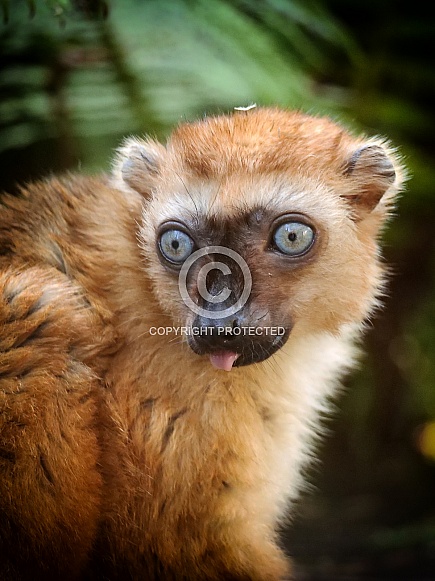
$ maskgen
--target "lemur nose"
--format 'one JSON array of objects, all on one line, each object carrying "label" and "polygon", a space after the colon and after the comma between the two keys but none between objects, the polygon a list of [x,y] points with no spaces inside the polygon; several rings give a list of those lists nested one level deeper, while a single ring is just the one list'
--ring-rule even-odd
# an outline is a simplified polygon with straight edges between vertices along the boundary
[{"label": "lemur nose", "polygon": [[192,326],[197,340],[210,349],[219,350],[219,349],[236,351],[238,346],[242,344],[244,340],[241,320],[235,315],[225,318],[217,319],[197,316]]}]

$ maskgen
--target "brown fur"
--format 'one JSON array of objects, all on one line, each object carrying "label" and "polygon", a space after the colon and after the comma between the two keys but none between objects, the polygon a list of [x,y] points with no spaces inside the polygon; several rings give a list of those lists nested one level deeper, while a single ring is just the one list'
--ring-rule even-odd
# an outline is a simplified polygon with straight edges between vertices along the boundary
[{"label": "brown fur", "polygon": [[[354,363],[353,342],[377,301],[383,275],[376,238],[404,176],[396,157],[382,140],[355,138],[331,121],[273,109],[260,109],[179,126],[165,146],[131,138],[120,151],[112,178],[65,177],[24,187],[19,197],[2,196],[0,221],[0,579],[59,578],[276,581],[289,573],[288,564],[277,544],[277,528],[301,485],[301,470],[308,459],[321,416],[342,372]],[[227,372],[213,368],[207,356],[196,355],[183,339],[150,334],[150,327],[192,325],[193,315],[179,298],[177,278],[157,257],[156,232],[165,220],[181,220],[196,238],[198,245],[223,244],[241,253],[252,271],[253,289],[246,316],[265,325],[291,325],[289,342],[269,360]],[[316,243],[305,257],[290,262],[267,249],[271,225],[278,215],[291,212],[306,215],[317,231]]]}]

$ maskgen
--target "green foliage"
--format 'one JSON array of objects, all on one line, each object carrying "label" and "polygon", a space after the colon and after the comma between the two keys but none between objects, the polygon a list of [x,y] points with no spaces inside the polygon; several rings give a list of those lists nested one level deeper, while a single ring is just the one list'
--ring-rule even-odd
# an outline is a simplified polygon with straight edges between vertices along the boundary
[{"label": "green foliage", "polygon": [[[29,18],[33,18],[37,11],[37,9],[41,10],[42,1],[50,11],[52,15],[57,19],[60,25],[64,25],[67,19],[74,11],[81,12],[89,17],[97,17],[101,16],[106,17],[108,13],[108,3],[104,0],[38,0],[25,0],[28,11]],[[3,20],[6,25],[9,21],[11,6],[11,0],[0,0],[0,10],[3,15]],[[15,8],[17,0],[15,0],[13,8]],[[20,0],[23,4],[24,0]]]},{"label": "green foliage", "polygon": [[[165,133],[182,117],[192,118],[206,111],[211,112],[253,102],[296,107],[314,111],[335,111],[338,88],[323,88],[322,92],[317,91],[311,72],[327,65],[327,55],[316,43],[329,44],[349,57],[355,53],[352,42],[331,17],[327,19],[324,11],[296,2],[268,2],[242,6],[221,0],[199,0],[195,2],[176,0],[137,2],[126,0],[112,5],[111,18],[107,21],[78,19],[72,12],[62,28],[44,3],[39,5],[34,18],[29,21],[24,1],[11,14],[10,21],[0,38],[2,53],[6,56],[0,81],[0,90],[11,97],[2,104],[2,119],[6,120],[0,128],[0,147],[8,149],[62,134],[62,125],[55,115],[61,98],[64,102],[63,119],[68,119],[74,136],[84,153],[84,164],[94,166],[101,163],[101,155],[94,155],[96,139],[103,138],[112,148],[123,134],[143,131]],[[58,80],[57,92],[51,94],[46,80],[54,75]]]}]

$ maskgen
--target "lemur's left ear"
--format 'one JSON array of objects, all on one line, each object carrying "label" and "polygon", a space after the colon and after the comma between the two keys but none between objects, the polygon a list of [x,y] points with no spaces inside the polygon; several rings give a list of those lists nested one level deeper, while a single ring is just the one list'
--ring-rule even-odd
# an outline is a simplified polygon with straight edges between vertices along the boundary
[{"label": "lemur's left ear", "polygon": [[342,196],[352,204],[355,219],[361,219],[377,207],[383,197],[386,209],[403,182],[403,171],[395,154],[386,147],[383,142],[368,142],[357,149],[351,154],[346,163],[343,172],[349,187]]},{"label": "lemur's left ear", "polygon": [[124,143],[118,150],[114,161],[111,180],[114,185],[121,189],[125,189],[126,186],[144,196],[149,196],[155,180],[159,173],[160,168],[166,153],[166,149],[158,142],[151,139],[144,140],[132,137],[127,139]]}]

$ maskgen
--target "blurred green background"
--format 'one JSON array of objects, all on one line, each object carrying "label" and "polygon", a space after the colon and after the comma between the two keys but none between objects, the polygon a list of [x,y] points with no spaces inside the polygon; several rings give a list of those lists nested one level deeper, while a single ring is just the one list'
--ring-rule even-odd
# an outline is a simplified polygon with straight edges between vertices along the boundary
[{"label": "blurred green background", "polygon": [[412,176],[398,207],[398,215],[385,234],[385,258],[394,267],[385,310],[377,316],[365,339],[366,353],[360,370],[347,380],[346,391],[337,402],[335,416],[326,422],[328,434],[319,448],[319,459],[308,475],[309,486],[282,537],[289,553],[295,557],[299,580],[407,579],[415,581],[435,580],[435,199],[435,77],[433,69],[434,27],[430,2],[401,2],[390,0],[124,0],[0,0],[0,119],[0,189],[14,190],[17,183],[66,170],[92,172],[109,169],[113,150],[125,135],[150,133],[163,140],[177,122],[251,103],[297,108],[316,114],[327,114],[358,131],[388,136],[402,153]]}]

